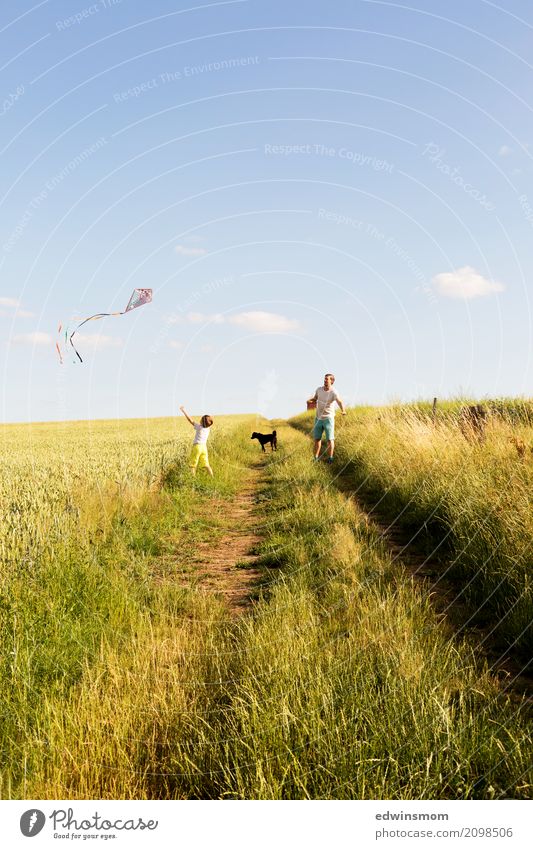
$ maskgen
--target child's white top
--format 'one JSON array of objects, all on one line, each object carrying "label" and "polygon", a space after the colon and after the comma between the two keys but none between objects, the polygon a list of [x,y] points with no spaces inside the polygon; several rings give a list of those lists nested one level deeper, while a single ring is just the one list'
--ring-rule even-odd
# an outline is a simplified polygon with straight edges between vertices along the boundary
[{"label": "child's white top", "polygon": [[193,444],[206,444],[208,439],[209,435],[210,428],[205,428],[200,425],[202,424],[194,423],[195,433]]}]

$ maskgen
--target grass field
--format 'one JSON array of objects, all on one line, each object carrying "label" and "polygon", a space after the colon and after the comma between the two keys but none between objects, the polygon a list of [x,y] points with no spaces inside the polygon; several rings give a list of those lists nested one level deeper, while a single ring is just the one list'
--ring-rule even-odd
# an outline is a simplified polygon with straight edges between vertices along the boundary
[{"label": "grass field", "polygon": [[[3,718],[0,746],[2,798],[393,798],[532,798],[531,725],[526,705],[507,695],[469,645],[454,638],[421,590],[394,565],[387,547],[356,502],[337,490],[330,468],[311,461],[309,438],[293,427],[278,423],[279,452],[262,456],[250,437],[256,417],[218,419],[209,445],[215,479],[191,479],[184,464],[192,434],[182,420],[5,427],[0,431],[5,457],[0,504],[9,519],[0,532],[2,566],[1,627],[3,658],[0,682]],[[235,616],[218,592],[205,592],[196,579],[195,553],[207,544],[214,552],[231,525],[233,506],[253,467],[260,472],[254,521],[261,535],[255,557],[264,574],[261,590],[245,615]],[[388,426],[375,413],[351,411],[338,446],[354,460],[383,437]],[[248,567],[234,563],[236,576]]]},{"label": "grass field", "polygon": [[[486,406],[496,411],[488,420],[485,440],[466,439],[457,423],[458,402],[442,406],[435,425],[431,420],[429,404],[350,412],[339,430],[338,459],[348,472],[356,489],[377,501],[390,517],[419,535],[422,528],[429,551],[436,547],[449,564],[448,576],[456,582],[479,622],[490,622],[501,642],[529,659],[533,656],[533,585],[531,580],[533,561],[533,453],[533,427],[529,424],[530,404],[494,402]],[[513,440],[518,440],[526,449],[521,457]],[[307,421],[300,419],[300,424],[307,428]]]},{"label": "grass field", "polygon": [[[3,648],[0,681],[3,709],[0,737],[2,796],[21,793],[37,751],[49,752],[48,733],[41,728],[47,702],[60,704],[99,656],[103,645],[127,646],[140,627],[147,627],[162,601],[160,586],[170,556],[173,571],[176,550],[186,551],[199,538],[215,538],[224,518],[213,511],[207,522],[205,503],[230,495],[239,485],[240,462],[221,461],[215,481],[192,481],[184,464],[190,448],[192,428],[182,418],[169,420],[89,422],[25,426],[5,426],[0,429],[4,471],[0,479],[0,508],[3,519],[0,529],[1,594],[0,627]],[[211,445],[212,462],[217,465],[219,447],[248,417],[231,417],[217,421]],[[183,595],[183,589],[175,588],[168,598]]]}]

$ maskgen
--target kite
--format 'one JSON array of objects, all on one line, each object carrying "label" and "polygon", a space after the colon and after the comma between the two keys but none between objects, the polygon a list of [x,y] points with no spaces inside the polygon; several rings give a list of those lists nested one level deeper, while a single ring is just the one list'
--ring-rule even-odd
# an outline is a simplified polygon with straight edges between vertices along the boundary
[{"label": "kite", "polygon": [[[71,333],[67,326],[64,330],[60,323],[58,330],[59,334],[64,335],[64,341],[65,347],[69,342],[80,362],[84,362],[83,361],[73,342],[73,337],[82,326],[88,322],[102,318],[107,317],[123,315],[128,312],[152,301],[152,289],[139,288],[134,290],[124,311],[118,312],[96,314],[85,319],[75,327]],[[56,342],[56,349],[60,359],[60,364],[64,363],[61,349],[59,342]]]}]

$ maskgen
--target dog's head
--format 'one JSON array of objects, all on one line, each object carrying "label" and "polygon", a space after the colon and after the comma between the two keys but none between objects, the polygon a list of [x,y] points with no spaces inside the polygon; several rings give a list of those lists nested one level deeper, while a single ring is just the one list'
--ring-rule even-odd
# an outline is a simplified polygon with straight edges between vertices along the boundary
[{"label": "dog's head", "polygon": [[251,438],[252,439],[256,438],[258,437],[258,433],[257,432],[253,432]]}]

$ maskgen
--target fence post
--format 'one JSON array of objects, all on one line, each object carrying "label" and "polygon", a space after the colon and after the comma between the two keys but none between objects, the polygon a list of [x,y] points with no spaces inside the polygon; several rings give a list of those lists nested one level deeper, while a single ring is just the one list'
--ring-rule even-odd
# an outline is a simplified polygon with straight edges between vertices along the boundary
[{"label": "fence post", "polygon": [[434,426],[436,422],[437,397],[433,397],[432,416],[432,422]]}]

